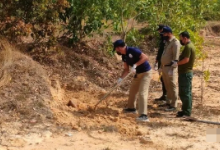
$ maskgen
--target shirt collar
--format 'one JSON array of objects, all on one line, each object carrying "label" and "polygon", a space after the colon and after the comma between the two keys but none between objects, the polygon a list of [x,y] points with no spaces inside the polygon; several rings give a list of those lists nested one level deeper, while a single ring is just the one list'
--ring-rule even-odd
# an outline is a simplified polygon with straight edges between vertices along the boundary
[{"label": "shirt collar", "polygon": [[126,55],[128,50],[128,46],[126,46],[126,54],[124,55]]},{"label": "shirt collar", "polygon": [[172,36],[170,40],[169,38],[169,42],[171,42],[175,37],[176,36]]}]

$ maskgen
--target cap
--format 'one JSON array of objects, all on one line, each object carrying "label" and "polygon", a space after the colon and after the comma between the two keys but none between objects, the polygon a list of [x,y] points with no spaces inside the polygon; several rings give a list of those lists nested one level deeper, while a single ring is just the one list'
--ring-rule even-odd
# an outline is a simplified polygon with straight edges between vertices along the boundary
[{"label": "cap", "polygon": [[164,29],[162,28],[165,27],[165,25],[161,24],[159,24],[158,27],[157,31],[158,30]]},{"label": "cap", "polygon": [[168,26],[164,26],[166,27],[163,27],[163,29],[162,33],[172,33],[172,29]]},{"label": "cap", "polygon": [[116,48],[119,47],[124,47],[125,46],[125,42],[124,41],[120,39],[121,40],[116,40],[113,44],[114,48],[113,50],[114,52]]}]

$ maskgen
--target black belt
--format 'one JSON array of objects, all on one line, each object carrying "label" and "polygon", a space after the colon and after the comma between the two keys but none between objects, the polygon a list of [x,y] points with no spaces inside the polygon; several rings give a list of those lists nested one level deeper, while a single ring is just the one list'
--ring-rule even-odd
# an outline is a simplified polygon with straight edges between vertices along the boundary
[{"label": "black belt", "polygon": [[171,65],[161,65],[164,67],[173,66]]}]

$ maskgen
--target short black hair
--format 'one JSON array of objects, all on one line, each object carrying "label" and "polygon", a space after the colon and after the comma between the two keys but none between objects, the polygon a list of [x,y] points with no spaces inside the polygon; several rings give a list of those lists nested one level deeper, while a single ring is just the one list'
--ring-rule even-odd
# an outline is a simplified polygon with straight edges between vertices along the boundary
[{"label": "short black hair", "polygon": [[117,40],[113,43],[114,49],[113,47],[113,51],[115,51],[116,47],[124,47],[125,46],[125,42],[124,41],[120,39],[121,40]]},{"label": "short black hair", "polygon": [[186,38],[190,39],[190,36],[188,32],[186,31],[183,32],[179,34],[183,37],[187,37]]}]

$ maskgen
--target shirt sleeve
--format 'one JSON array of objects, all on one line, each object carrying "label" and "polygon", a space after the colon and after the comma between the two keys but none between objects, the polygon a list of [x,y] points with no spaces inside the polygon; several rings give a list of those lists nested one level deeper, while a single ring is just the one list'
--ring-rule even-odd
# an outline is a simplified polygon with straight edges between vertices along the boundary
[{"label": "shirt sleeve", "polygon": [[176,41],[173,46],[173,50],[172,48],[173,52],[172,50],[173,56],[173,58],[171,59],[175,60],[179,60],[180,46],[180,45],[179,41]]},{"label": "shirt sleeve", "polygon": [[161,57],[163,53],[165,44],[162,38],[159,45],[159,47],[156,58],[157,61],[160,61]]},{"label": "shirt sleeve", "polygon": [[130,52],[133,56],[139,58],[140,57],[142,53],[139,49],[135,48],[132,48]]}]

